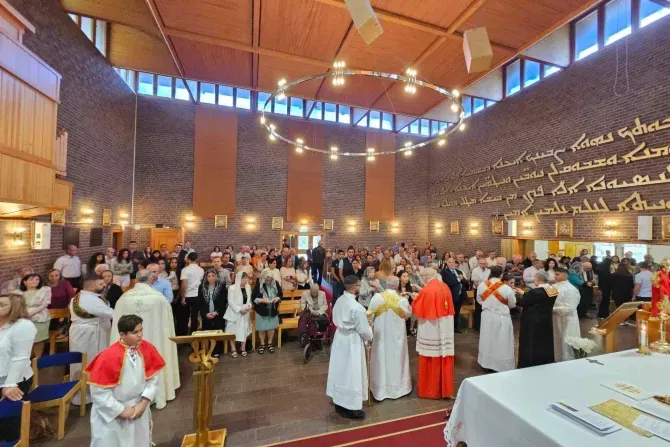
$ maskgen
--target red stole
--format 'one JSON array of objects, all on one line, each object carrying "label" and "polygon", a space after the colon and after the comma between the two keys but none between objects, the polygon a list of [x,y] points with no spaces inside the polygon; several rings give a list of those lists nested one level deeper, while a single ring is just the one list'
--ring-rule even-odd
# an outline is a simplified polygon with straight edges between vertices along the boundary
[{"label": "red stole", "polygon": [[[88,383],[103,388],[108,388],[117,386],[120,382],[122,373],[126,358],[126,350],[128,347],[119,341],[99,353],[87,367],[85,371],[89,374]],[[166,363],[156,348],[151,343],[142,340],[137,347],[137,351],[142,358],[144,363],[145,380],[149,380],[157,374],[165,367]]]},{"label": "red stole", "polygon": [[482,301],[485,301],[492,295],[500,302],[505,305],[508,305],[508,300],[499,293],[498,289],[504,285],[505,283],[501,281],[495,283],[491,283],[488,279],[485,283],[488,288],[481,296]]},{"label": "red stole", "polygon": [[429,282],[421,291],[417,299],[412,302],[412,313],[418,318],[429,320],[433,320],[450,315],[454,315],[454,308],[451,293],[449,287],[438,279],[436,278]]}]

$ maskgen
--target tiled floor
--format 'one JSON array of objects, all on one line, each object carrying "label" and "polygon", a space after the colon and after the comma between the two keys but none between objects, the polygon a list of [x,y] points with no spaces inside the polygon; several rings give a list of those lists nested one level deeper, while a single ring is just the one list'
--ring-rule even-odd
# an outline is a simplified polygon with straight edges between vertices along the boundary
[{"label": "tiled floor", "polygon": [[[450,401],[425,400],[417,398],[416,392],[399,400],[373,403],[372,408],[364,408],[368,418],[359,422],[351,422],[336,415],[329,398],[325,396],[328,366],[328,360],[323,352],[317,352],[316,357],[308,364],[303,363],[301,350],[295,342],[289,342],[272,354],[253,354],[245,358],[232,359],[227,356],[218,366],[215,374],[216,392],[211,429],[228,428],[227,447],[257,446],[398,418],[449,407]],[[153,438],[157,446],[179,446],[184,435],[193,431],[192,406],[194,387],[186,351],[180,351],[180,365],[182,386],[177,392],[177,398],[162,410],[153,410],[154,427]],[[455,378],[457,388],[465,378],[483,374],[477,363],[478,337],[475,331],[456,335],[456,365]],[[51,441],[35,444],[49,447],[80,446],[89,444],[90,425],[88,415],[80,419],[76,408],[71,411],[63,441]],[[618,332],[617,350],[634,348],[635,328],[622,326]],[[410,337],[411,368],[416,385],[417,359],[414,349],[414,339]],[[582,333],[585,337],[596,320],[581,320]],[[599,345],[597,354],[602,352],[602,339],[596,338]],[[515,322],[516,332],[519,325]]]}]

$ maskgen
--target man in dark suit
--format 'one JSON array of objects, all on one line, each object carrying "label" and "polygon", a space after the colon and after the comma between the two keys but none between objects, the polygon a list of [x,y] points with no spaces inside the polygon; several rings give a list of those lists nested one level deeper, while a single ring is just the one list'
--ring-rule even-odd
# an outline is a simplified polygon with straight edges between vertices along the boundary
[{"label": "man in dark suit", "polygon": [[457,334],[461,332],[458,328],[460,309],[463,301],[462,298],[462,293],[464,289],[462,282],[464,278],[462,272],[456,269],[456,261],[452,258],[447,258],[447,264],[441,273],[443,282],[449,287],[454,305],[454,330]]},{"label": "man in dark suit", "polygon": [[326,255],[326,251],[323,247],[323,241],[319,240],[317,247],[313,248],[311,251],[311,257],[312,265],[311,263],[312,276],[314,283],[321,285],[325,259]]},{"label": "man in dark suit", "polygon": [[343,260],[343,266],[339,274],[344,278],[351,275],[355,275],[353,266],[354,254],[354,250],[353,246],[349,246],[347,250],[347,256]]}]

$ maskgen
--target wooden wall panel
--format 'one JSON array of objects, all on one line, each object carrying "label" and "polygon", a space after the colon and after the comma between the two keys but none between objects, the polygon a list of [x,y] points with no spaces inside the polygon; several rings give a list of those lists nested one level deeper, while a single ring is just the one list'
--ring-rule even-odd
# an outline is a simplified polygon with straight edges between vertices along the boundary
[{"label": "wooden wall panel", "polygon": [[[374,161],[366,161],[365,202],[365,211],[364,213],[366,221],[394,221],[395,180],[395,155],[376,156]],[[395,135],[379,132],[368,131],[366,134],[366,148],[372,147],[378,152],[393,150],[395,147]]]},{"label": "wooden wall panel", "polygon": [[89,0],[61,0],[60,2],[66,11],[97,18],[102,18],[109,22],[121,23],[127,25],[143,30],[157,36],[161,36],[151,14],[151,13],[144,0],[117,0],[111,1]]},{"label": "wooden wall panel", "polygon": [[[297,222],[304,220],[314,223],[320,222],[322,218],[323,198],[323,172],[324,154],[308,151],[297,153],[294,147],[289,147],[288,152],[287,195],[287,214],[286,218],[288,222]],[[287,122],[288,128],[288,135],[293,139],[301,138],[307,146],[324,147],[324,136],[322,126],[314,124],[298,122]]]},{"label": "wooden wall panel", "polygon": [[53,200],[55,173],[54,169],[35,164],[0,153],[0,202],[24,203],[34,205],[50,205]]},{"label": "wooden wall panel", "polygon": [[[193,192],[193,212],[195,216],[212,218],[216,215],[226,215],[233,217],[235,210],[235,190],[230,191],[230,186],[236,186],[237,140],[237,112],[213,107],[197,106],[195,117],[195,142]],[[224,184],[229,186],[224,189]]]},{"label": "wooden wall panel", "polygon": [[39,58],[4,34],[0,33],[0,66],[5,70],[54,101],[59,101],[59,96],[60,84],[61,76]]},{"label": "wooden wall panel", "polygon": [[56,129],[57,104],[4,70],[0,69],[0,153],[48,167],[53,167]]},{"label": "wooden wall panel", "polygon": [[53,204],[56,208],[66,210],[70,210],[72,207],[72,196],[73,184],[69,182],[57,179],[56,178],[54,185]]}]

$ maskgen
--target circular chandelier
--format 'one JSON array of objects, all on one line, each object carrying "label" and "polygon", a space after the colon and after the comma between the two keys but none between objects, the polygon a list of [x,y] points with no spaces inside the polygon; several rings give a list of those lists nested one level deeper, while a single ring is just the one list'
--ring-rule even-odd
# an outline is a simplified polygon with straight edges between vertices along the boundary
[{"label": "circular chandelier", "polygon": [[[446,89],[425,81],[418,80],[416,70],[408,68],[405,75],[355,69],[347,69],[344,62],[335,62],[332,71],[313,75],[301,78],[288,82],[283,79],[278,82],[278,89],[266,99],[261,110],[260,122],[269,133],[270,140],[275,141],[279,139],[295,147],[297,152],[301,153],[305,150],[326,154],[330,154],[330,159],[337,159],[338,155],[349,156],[365,156],[370,162],[378,155],[390,155],[403,152],[406,156],[410,156],[413,150],[425,147],[433,143],[443,146],[446,142],[446,137],[458,129],[464,130],[466,126],[463,122],[465,115],[459,100],[460,94],[457,89],[450,92]],[[405,92],[409,94],[415,94],[418,86],[431,89],[451,100],[451,110],[459,115],[459,121],[450,128],[440,130],[430,139],[418,143],[406,142],[403,146],[390,151],[377,152],[375,148],[367,148],[366,152],[347,152],[339,153],[339,149],[335,145],[328,149],[318,148],[306,145],[302,139],[298,138],[294,140],[279,133],[276,126],[268,121],[265,116],[267,106],[275,99],[282,100],[286,98],[285,92],[291,88],[307,82],[320,79],[331,78],[334,86],[339,87],[344,85],[346,76],[365,76],[403,82]]]}]

